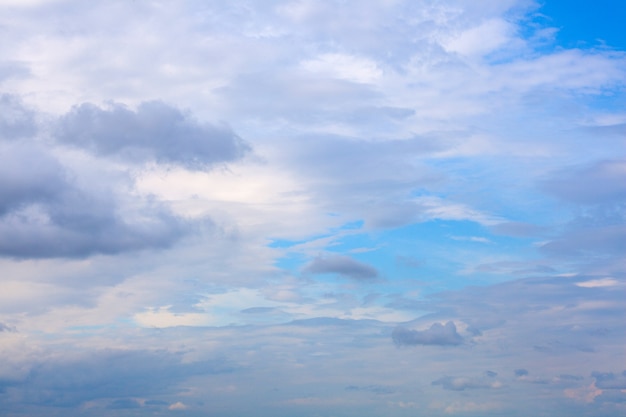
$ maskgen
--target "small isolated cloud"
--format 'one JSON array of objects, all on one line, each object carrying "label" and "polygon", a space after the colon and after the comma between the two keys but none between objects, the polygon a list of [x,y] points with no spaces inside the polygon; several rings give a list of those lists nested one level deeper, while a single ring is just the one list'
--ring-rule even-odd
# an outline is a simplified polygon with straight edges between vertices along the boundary
[{"label": "small isolated cloud", "polygon": [[350,391],[367,392],[376,394],[381,395],[392,394],[398,391],[394,387],[383,385],[373,385],[361,386],[351,385],[345,388],[347,389],[345,390]]},{"label": "small isolated cloud", "polygon": [[373,267],[364,263],[357,261],[350,257],[341,255],[317,256],[305,269],[305,271],[313,274],[337,274],[344,277],[360,281],[373,279],[378,277],[378,271]]},{"label": "small isolated cloud", "polygon": [[492,378],[494,377],[480,378],[474,378],[454,377],[446,376],[432,382],[432,385],[441,385],[443,389],[457,391],[463,391],[467,389],[496,389],[502,387],[502,383]]},{"label": "small isolated cloud", "polygon": [[444,325],[440,323],[434,323],[429,329],[423,330],[412,330],[401,327],[395,328],[392,333],[392,338],[395,344],[399,346],[405,345],[409,346],[422,345],[460,345],[463,341],[463,337],[458,334],[455,324],[451,320]]},{"label": "small isolated cloud", "polygon": [[172,404],[167,408],[170,410],[185,410],[189,408],[188,406],[181,402],[177,402]]},{"label": "small isolated cloud", "polygon": [[201,124],[185,113],[162,102],[142,102],[135,112],[120,104],[110,104],[106,109],[87,103],[75,107],[67,114],[61,118],[56,131],[57,139],[64,143],[88,150],[96,154],[108,156],[115,155],[134,161],[151,161],[179,165],[189,169],[202,169],[211,164],[239,159],[249,150],[249,146],[228,127],[221,125]]}]

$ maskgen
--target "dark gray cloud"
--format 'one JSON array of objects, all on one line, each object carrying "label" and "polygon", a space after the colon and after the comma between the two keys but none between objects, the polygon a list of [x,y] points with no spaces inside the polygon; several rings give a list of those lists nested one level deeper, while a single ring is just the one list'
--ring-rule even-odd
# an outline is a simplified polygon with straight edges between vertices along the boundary
[{"label": "dark gray cloud", "polygon": [[315,274],[338,274],[344,277],[356,280],[371,280],[378,277],[378,272],[374,267],[358,261],[350,257],[341,255],[326,255],[317,257],[310,263],[306,266],[305,271]]},{"label": "dark gray cloud", "polygon": [[[37,128],[35,120],[35,112],[23,105],[20,99],[14,95],[4,94],[0,94],[0,141],[5,140],[9,140],[26,137],[31,137],[37,132]],[[0,66],[0,73],[3,71]]]},{"label": "dark gray cloud", "polygon": [[56,131],[56,138],[63,143],[85,149],[96,154],[107,156],[116,155],[129,160],[138,161],[154,161],[161,163],[180,165],[190,169],[202,169],[216,163],[232,161],[240,158],[251,148],[228,127],[224,125],[213,125],[196,121],[190,115],[162,102],[154,101],[141,103],[134,112],[121,104],[111,104],[104,109],[89,103],[74,107],[69,113],[60,118]]},{"label": "dark gray cloud", "polygon": [[20,258],[82,257],[97,253],[112,254],[141,249],[167,247],[187,232],[187,225],[159,204],[148,200],[134,201],[139,206],[132,209],[121,206],[120,198],[112,189],[112,184],[89,184],[89,187],[79,186],[75,180],[75,174],[71,173],[51,154],[31,144],[14,144],[0,149],[3,162],[0,166],[0,255]]},{"label": "dark gray cloud", "polygon": [[432,324],[430,328],[422,331],[416,330],[411,330],[400,326],[395,328],[392,333],[392,338],[395,344],[399,346],[432,345],[460,345],[463,341],[463,337],[457,333],[456,325],[451,320],[444,325],[437,323]]},{"label": "dark gray cloud", "polygon": [[181,356],[175,353],[163,351],[138,351],[108,350],[93,352],[88,356],[71,360],[57,361],[50,359],[34,367],[24,379],[11,381],[10,386],[14,394],[10,397],[0,397],[0,409],[3,403],[8,406],[15,400],[28,404],[58,407],[74,407],[86,401],[101,399],[112,399],[108,408],[121,409],[135,407],[132,397],[155,396],[164,393],[171,394],[175,389],[176,384],[191,376],[232,372],[232,367],[226,360],[217,360],[183,363]]}]

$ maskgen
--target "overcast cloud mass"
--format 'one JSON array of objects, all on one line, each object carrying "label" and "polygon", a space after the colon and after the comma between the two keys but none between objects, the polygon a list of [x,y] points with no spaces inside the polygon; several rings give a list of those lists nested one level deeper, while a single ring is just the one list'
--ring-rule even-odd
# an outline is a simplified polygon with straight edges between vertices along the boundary
[{"label": "overcast cloud mass", "polygon": [[0,415],[5,416],[285,416],[476,416],[626,416],[626,128],[626,9],[619,1],[569,2],[558,0],[384,0],[150,1],[0,0]]}]

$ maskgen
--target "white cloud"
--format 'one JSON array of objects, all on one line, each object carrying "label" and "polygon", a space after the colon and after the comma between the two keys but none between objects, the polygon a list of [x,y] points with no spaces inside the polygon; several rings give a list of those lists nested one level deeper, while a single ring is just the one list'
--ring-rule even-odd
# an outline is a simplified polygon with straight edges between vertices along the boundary
[{"label": "white cloud", "polygon": [[382,76],[382,72],[378,67],[376,63],[366,58],[335,53],[323,54],[313,59],[304,61],[300,65],[303,70],[322,76],[328,76],[347,80],[360,83],[372,83],[378,80]]},{"label": "white cloud", "polygon": [[189,408],[188,406],[183,403],[179,401],[172,404],[168,407],[169,410],[173,410],[176,411],[181,410],[185,410]]},{"label": "white cloud", "polygon": [[514,30],[513,26],[509,23],[502,19],[491,19],[475,27],[468,29],[444,42],[444,47],[449,51],[471,56],[474,55],[486,55],[496,50],[504,45],[511,40],[511,36]]}]

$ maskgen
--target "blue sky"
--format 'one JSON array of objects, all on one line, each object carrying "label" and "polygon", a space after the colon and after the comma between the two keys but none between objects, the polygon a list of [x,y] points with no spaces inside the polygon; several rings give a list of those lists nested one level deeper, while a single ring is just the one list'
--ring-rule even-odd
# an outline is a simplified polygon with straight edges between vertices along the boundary
[{"label": "blue sky", "polygon": [[626,13],[618,1],[438,0],[341,1],[337,0],[197,1],[150,1],[0,0],[0,355],[0,411],[6,416],[455,416],[626,416],[625,303],[626,45],[621,25]]}]

